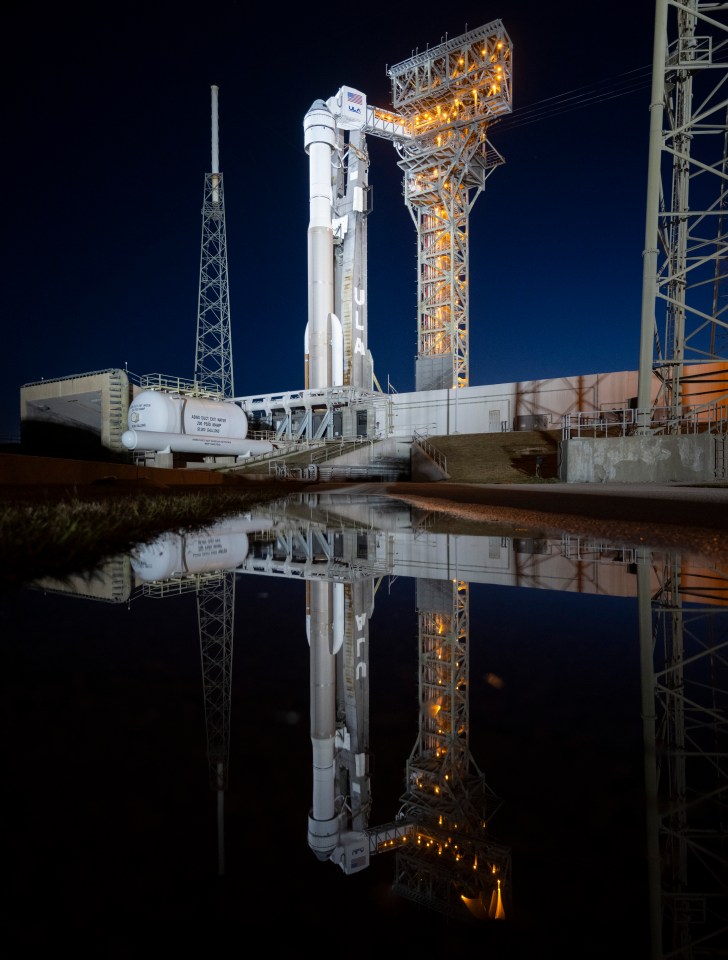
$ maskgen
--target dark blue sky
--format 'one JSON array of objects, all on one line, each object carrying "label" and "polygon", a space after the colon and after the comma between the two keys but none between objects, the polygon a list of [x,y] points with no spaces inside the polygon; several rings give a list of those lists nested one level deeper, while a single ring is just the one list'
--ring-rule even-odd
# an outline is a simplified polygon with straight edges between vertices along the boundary
[{"label": "dark blue sky", "polygon": [[[307,307],[308,162],[303,147],[303,118],[314,99],[331,97],[344,83],[364,90],[372,104],[390,105],[388,68],[419,49],[500,18],[514,45],[514,115],[491,128],[491,140],[507,161],[492,174],[471,215],[470,382],[480,384],[637,368],[654,3],[642,0],[628,14],[597,20],[576,0],[546,4],[532,0],[442,6],[442,16],[379,3],[285,16],[233,3],[172,5],[128,3],[89,17],[88,8],[27,4],[6,14],[5,176],[3,413],[0,438],[18,434],[20,385],[30,381],[127,365],[130,371],[191,377],[194,359],[204,174],[210,169],[210,84],[220,86],[220,167],[224,173],[235,385],[238,396],[303,386],[303,338]],[[402,198],[401,176],[391,144],[369,138],[374,209],[369,219],[369,339],[380,384],[413,390],[416,340],[416,234]]]}]

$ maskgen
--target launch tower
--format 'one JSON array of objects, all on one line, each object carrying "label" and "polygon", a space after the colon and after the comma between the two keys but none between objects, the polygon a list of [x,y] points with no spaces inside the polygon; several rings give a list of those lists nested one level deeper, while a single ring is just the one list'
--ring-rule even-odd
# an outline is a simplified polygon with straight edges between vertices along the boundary
[{"label": "launch tower", "polygon": [[309,296],[305,354],[307,389],[349,385],[369,390],[374,379],[367,345],[366,290],[366,217],[368,213],[368,159],[365,136],[370,134],[393,142],[404,174],[404,196],[418,234],[418,317],[416,390],[465,387],[469,381],[469,214],[490,173],[504,160],[487,139],[488,125],[511,111],[511,43],[501,21],[492,21],[390,68],[393,110],[370,106],[364,92],[345,86],[327,100],[316,100],[304,119],[305,145],[310,168],[309,273]]},{"label": "launch tower", "polygon": [[416,390],[463,387],[469,385],[469,214],[489,175],[504,160],[486,138],[489,124],[511,110],[512,70],[511,43],[501,21],[494,21],[414,56],[387,70],[392,82],[392,103],[411,135],[395,142],[404,176],[404,199],[417,229],[418,245],[417,268],[418,310],[417,355],[415,377]]}]

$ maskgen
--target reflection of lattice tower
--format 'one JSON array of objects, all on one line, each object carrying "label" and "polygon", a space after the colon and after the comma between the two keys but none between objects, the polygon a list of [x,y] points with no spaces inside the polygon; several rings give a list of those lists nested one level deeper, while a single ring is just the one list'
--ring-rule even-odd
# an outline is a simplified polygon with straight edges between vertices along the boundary
[{"label": "reflection of lattice tower", "polygon": [[446,914],[463,918],[468,909],[478,917],[504,917],[510,874],[510,850],[490,840],[487,823],[500,804],[477,767],[469,751],[468,663],[468,587],[467,583],[417,579],[420,656],[419,693],[420,719],[418,736],[407,765],[407,784],[400,815],[416,825],[413,834],[397,850],[395,891],[401,895]]},{"label": "reflection of lattice tower", "polygon": [[226,234],[223,183],[223,176],[219,169],[217,87],[212,85],[212,172],[205,175],[205,182],[202,215],[202,233],[195,365],[194,376],[195,388],[203,392],[213,393],[228,399],[234,396]]},{"label": "reflection of lattice tower", "polygon": [[[723,52],[728,44],[728,9],[709,0],[683,0],[679,5],[660,0],[656,7],[654,59],[652,83],[645,245],[643,260],[642,324],[638,405],[640,425],[649,427],[654,407],[667,408],[668,417],[677,422],[685,405],[698,406],[708,394],[728,393],[728,382],[716,372],[715,362],[728,360],[728,210],[727,149],[725,88],[728,81],[728,63]],[[684,376],[684,365],[700,364],[701,370],[689,383]],[[659,390],[653,402],[653,374],[658,376]]]},{"label": "reflection of lattice tower", "polygon": [[226,785],[228,758],[230,710],[230,690],[232,665],[234,618],[235,572],[227,572],[220,575],[220,587],[213,589],[206,585],[198,593],[198,613],[205,706],[208,757],[210,766],[210,783],[213,788],[222,789]]},{"label": "reflection of lattice tower", "polygon": [[207,742],[207,751],[210,785],[217,793],[218,841],[218,865],[220,874],[224,873],[223,801],[228,779],[230,714],[234,626],[235,572],[220,573],[220,584],[206,584],[198,591],[197,602]]},{"label": "reflection of lattice tower", "polygon": [[725,939],[728,922],[728,666],[724,655],[728,638],[728,577],[715,569],[684,575],[677,555],[667,554],[657,566],[659,589],[655,592],[651,586],[648,555],[638,565],[638,578],[647,814],[647,859],[650,883],[652,956],[726,956]]},{"label": "reflection of lattice tower", "polygon": [[467,386],[469,381],[468,329],[469,325],[469,213],[488,176],[504,160],[486,139],[488,125],[511,110],[511,42],[501,22],[496,20],[408,59],[387,71],[392,83],[392,105],[414,133],[412,138],[395,142],[404,176],[404,199],[416,225],[418,238],[418,336],[416,370],[416,390]]}]

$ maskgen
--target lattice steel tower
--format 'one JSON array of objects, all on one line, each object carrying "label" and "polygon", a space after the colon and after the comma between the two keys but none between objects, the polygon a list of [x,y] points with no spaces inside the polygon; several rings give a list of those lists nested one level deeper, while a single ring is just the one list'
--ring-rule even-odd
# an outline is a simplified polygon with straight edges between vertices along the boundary
[{"label": "lattice steel tower", "polygon": [[[638,410],[639,432],[650,433],[660,419],[668,432],[679,432],[679,421],[683,412],[684,364],[701,364],[700,386],[691,388],[691,403],[702,390],[707,395],[721,390],[714,362],[728,360],[728,172],[726,160],[728,106],[725,95],[728,84],[728,6],[708,0],[657,0],[656,5],[650,124],[650,136],[642,302]],[[653,375],[659,378],[659,390],[653,399]],[[721,387],[728,396],[728,382]]]},{"label": "lattice steel tower", "polygon": [[404,199],[418,231],[418,331],[415,390],[468,386],[469,376],[469,214],[488,177],[504,160],[486,138],[489,124],[511,111],[512,75],[512,44],[501,22],[496,20],[408,59],[386,71],[392,82],[392,104],[411,136],[394,140],[404,178]]},{"label": "lattice steel tower", "polygon": [[227,399],[234,397],[226,233],[223,182],[223,176],[219,169],[218,108],[218,86],[212,85],[212,171],[205,176],[202,216],[202,233],[194,383],[196,390],[206,393],[213,393]]},{"label": "lattice steel tower", "polygon": [[[231,399],[234,395],[223,178],[219,170],[218,109],[218,86],[212,85],[212,172],[206,174],[202,217],[202,231],[196,353],[194,381],[196,391]],[[219,580],[202,585],[198,592],[197,601],[210,785],[217,793],[218,841],[218,870],[224,874],[224,792],[227,786],[229,745],[230,699],[234,630],[235,572],[220,573]]]}]

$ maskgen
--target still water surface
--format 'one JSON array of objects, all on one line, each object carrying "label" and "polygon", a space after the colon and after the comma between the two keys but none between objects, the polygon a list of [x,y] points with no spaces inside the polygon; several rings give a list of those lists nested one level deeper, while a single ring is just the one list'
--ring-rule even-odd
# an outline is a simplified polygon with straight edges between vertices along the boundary
[{"label": "still water surface", "polygon": [[338,956],[368,956],[382,946],[487,950],[488,957],[654,957],[666,955],[677,938],[713,937],[725,918],[725,841],[726,761],[725,572],[668,552],[580,539],[435,534],[411,508],[393,501],[342,495],[291,499],[224,522],[208,532],[182,537],[172,533],[106,565],[91,578],[39,583],[2,599],[5,789],[3,939],[18,952],[66,944],[98,956],[139,956],[156,949],[180,951],[226,942],[268,956],[285,943]]}]

